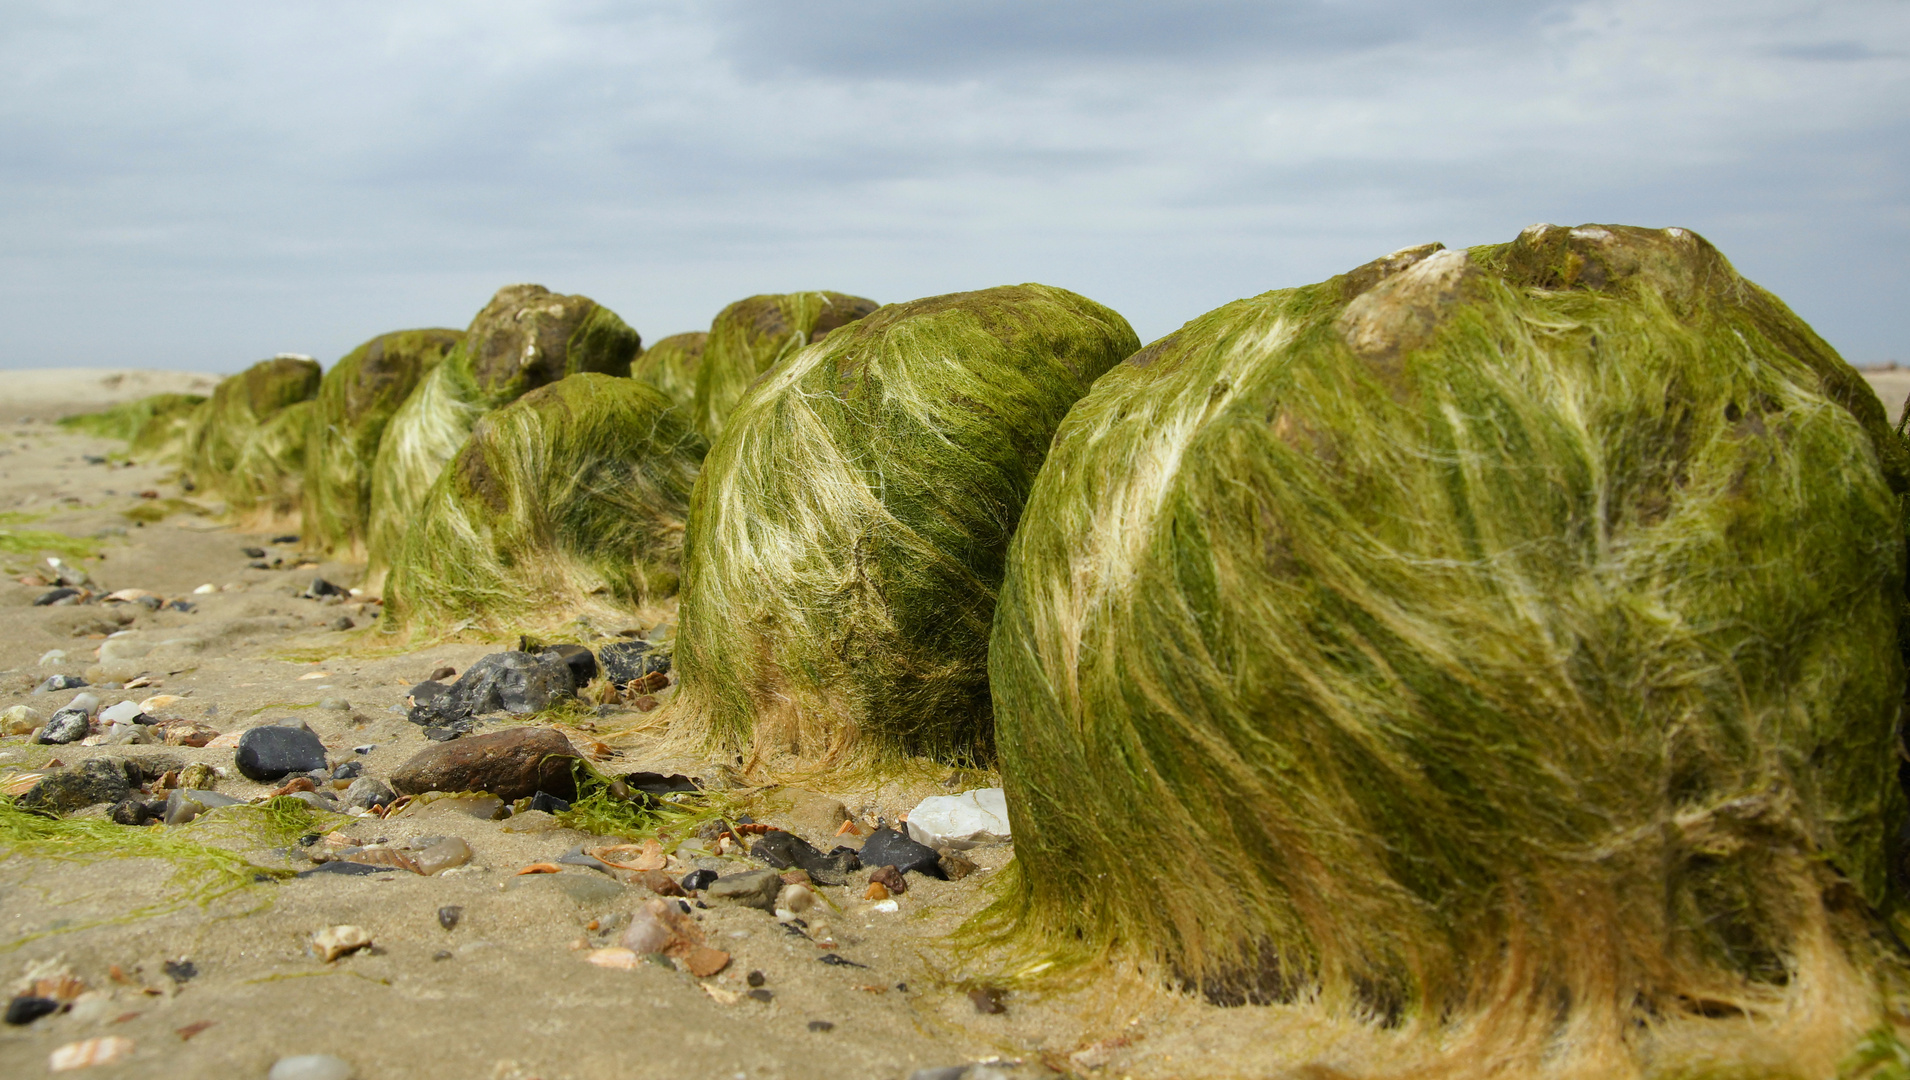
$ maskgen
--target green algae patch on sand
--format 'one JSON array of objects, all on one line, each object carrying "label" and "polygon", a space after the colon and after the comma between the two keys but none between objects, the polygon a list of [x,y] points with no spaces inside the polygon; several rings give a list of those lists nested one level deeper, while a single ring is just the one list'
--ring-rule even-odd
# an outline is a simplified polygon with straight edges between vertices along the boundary
[{"label": "green algae patch on sand", "polygon": [[373,588],[396,556],[404,536],[446,463],[460,450],[479,417],[533,389],[585,371],[623,377],[641,350],[640,336],[611,311],[586,297],[555,294],[539,285],[512,285],[499,290],[477,315],[456,347],[420,381],[386,424],[372,467],[367,547]]},{"label": "green algae patch on sand", "polygon": [[733,409],[758,376],[808,344],[821,340],[831,331],[867,316],[879,306],[875,301],[828,291],[757,295],[730,304],[713,320],[700,362],[696,365],[693,410],[695,427],[713,443]]},{"label": "green algae patch on sand", "polygon": [[462,332],[444,329],[420,329],[383,334],[355,348],[325,373],[319,388],[307,451],[302,496],[303,530],[308,544],[327,551],[362,552],[370,516],[372,466],[387,423],[417,385],[462,340]]},{"label": "green algae patch on sand", "polygon": [[164,460],[174,458],[183,446],[192,412],[208,399],[203,395],[164,393],[123,403],[102,411],[65,417],[58,421],[62,427],[106,438],[126,441],[132,454],[158,457]]},{"label": "green algae patch on sand", "polygon": [[985,662],[990,622],[1008,542],[1057,424],[1091,383],[1139,345],[1120,315],[1077,294],[1041,285],[1018,285],[929,298],[882,308],[787,359],[758,382],[733,412],[696,485],[686,542],[685,582],[674,662],[681,677],[671,723],[730,748],[754,747],[758,757],[837,761],[857,745],[878,756],[925,755],[962,765],[993,758]]},{"label": "green algae patch on sand", "polygon": [[1887,846],[1904,816],[1894,741],[1904,677],[1896,646],[1903,590],[1905,458],[1873,394],[1803,322],[1688,230],[1533,226],[1512,243],[1460,251],[1412,248],[1324,283],[1239,300],[1194,320],[1103,377],[1062,423],[1012,544],[989,656],[998,745],[1018,849],[1007,895],[971,931],[1068,966],[1123,952],[1219,1002],[1286,1001],[1333,1021],[1406,1026],[1426,1065],[1487,1054],[1512,1076],[1603,1063],[1617,1072],[1677,1075],[1678,1050],[1645,1066],[1648,1045],[1716,1051],[1749,1021],[1783,1059],[1762,1075],[1823,1075],[1875,1019],[1876,910],[1887,905]]},{"label": "green algae patch on sand", "polygon": [[585,373],[540,388],[478,420],[468,440],[428,493],[391,566],[385,594],[388,625],[398,627],[515,629],[553,625],[586,613],[641,613],[678,592],[685,517],[692,486],[707,445],[689,428],[686,416],[655,388],[631,379]]},{"label": "green algae patch on sand", "polygon": [[632,362],[630,376],[657,388],[686,411],[693,408],[697,374],[709,336],[707,331],[672,335],[657,342],[644,351]]},{"label": "green algae patch on sand", "polygon": [[314,398],[321,378],[320,365],[308,358],[282,354],[221,381],[209,399],[192,410],[182,442],[182,472],[194,485],[225,498],[230,511],[245,515],[264,504],[297,506],[296,477],[301,476],[308,407],[280,420],[280,413]]}]

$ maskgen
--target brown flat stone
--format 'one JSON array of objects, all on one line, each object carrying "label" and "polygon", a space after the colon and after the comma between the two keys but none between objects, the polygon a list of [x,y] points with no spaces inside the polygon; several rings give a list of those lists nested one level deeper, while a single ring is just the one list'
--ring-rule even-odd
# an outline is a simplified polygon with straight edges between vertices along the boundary
[{"label": "brown flat stone", "polygon": [[529,796],[540,790],[568,800],[577,797],[572,765],[579,758],[566,738],[551,728],[521,727],[483,735],[469,736],[426,748],[401,765],[390,777],[391,786],[402,793],[483,791],[509,801]]}]

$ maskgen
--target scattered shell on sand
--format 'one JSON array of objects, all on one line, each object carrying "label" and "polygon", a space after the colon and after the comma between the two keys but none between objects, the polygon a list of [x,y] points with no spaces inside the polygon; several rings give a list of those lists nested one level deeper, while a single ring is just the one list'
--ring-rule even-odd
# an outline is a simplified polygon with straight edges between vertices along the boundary
[{"label": "scattered shell on sand", "polygon": [[49,1069],[54,1072],[67,1071],[115,1062],[132,1053],[135,1045],[133,1040],[120,1036],[110,1036],[83,1040],[63,1045],[52,1052],[49,1059]]},{"label": "scattered shell on sand", "polygon": [[641,956],[629,949],[618,947],[593,949],[586,958],[589,963],[601,967],[622,970],[635,970],[642,962]]},{"label": "scattered shell on sand", "polygon": [[371,935],[361,927],[350,925],[339,925],[322,929],[313,935],[310,948],[315,955],[328,964],[338,958],[370,945],[372,941]]}]

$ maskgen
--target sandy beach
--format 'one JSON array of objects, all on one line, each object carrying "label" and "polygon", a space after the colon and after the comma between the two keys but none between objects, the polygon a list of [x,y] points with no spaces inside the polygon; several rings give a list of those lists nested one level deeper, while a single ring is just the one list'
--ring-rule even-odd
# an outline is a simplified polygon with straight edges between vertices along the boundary
[{"label": "sandy beach", "polygon": [[[951,952],[946,938],[997,894],[992,883],[1014,854],[1007,842],[972,849],[976,872],[957,882],[912,876],[890,912],[866,898],[868,871],[852,872],[794,925],[752,908],[713,902],[690,916],[728,964],[711,976],[643,961],[628,970],[590,963],[654,893],[631,876],[555,862],[573,850],[638,839],[582,833],[537,810],[495,821],[491,805],[445,798],[384,818],[317,815],[300,835],[276,834],[256,811],[229,809],[163,833],[235,853],[260,871],[312,871],[310,849],[460,836],[472,851],[470,862],[445,873],[246,878],[211,900],[194,893],[215,882],[186,864],[97,854],[65,859],[0,847],[0,974],[7,982],[63,972],[77,981],[69,1010],[0,1030],[0,1076],[43,1076],[57,1048],[87,1039],[126,1039],[126,1056],[82,1075],[261,1077],[284,1055],[326,1053],[351,1061],[362,1078],[908,1078],[917,1070],[998,1059],[1022,1063],[1009,1076],[1236,1077],[1285,1075],[1296,1056],[1339,1068],[1383,1056],[1385,1035],[1310,1031],[1284,1006],[1219,1008],[1113,974],[1076,990],[997,995],[1001,1012],[984,1011],[970,991],[1000,982],[1001,957]],[[330,764],[356,763],[380,778],[432,743],[405,717],[406,690],[443,666],[459,669],[514,643],[471,641],[394,644],[376,628],[377,606],[363,597],[305,598],[314,578],[355,587],[363,566],[308,558],[296,540],[235,530],[169,480],[169,469],[125,459],[123,446],[71,433],[48,422],[63,413],[165,390],[205,389],[210,377],[122,372],[12,372],[0,436],[0,627],[0,709],[20,704],[50,714],[76,691],[34,692],[51,675],[81,676],[105,704],[170,695],[151,711],[228,735],[208,746],[31,744],[22,734],[0,738],[0,785],[100,756],[133,760],[150,777],[202,763],[218,770],[217,792],[248,801],[273,790],[238,773],[229,737],[257,725],[302,721],[321,738]],[[647,713],[611,706],[568,714],[557,730],[603,771],[691,774],[736,814],[786,828],[825,850],[883,822],[895,822],[921,799],[972,784],[976,776],[930,774],[872,790],[817,781],[812,790],[738,785],[722,762],[659,755]],[[142,588],[169,602],[154,611],[135,603],[34,606],[49,587],[29,580],[55,551],[32,531],[50,532],[101,591]],[[309,951],[314,932],[343,923],[364,928],[373,945],[327,964]],[[763,869],[740,851],[672,856],[668,873]],[[1867,372],[1895,417],[1910,386],[1910,371]],[[538,862],[559,865],[559,873],[518,873]],[[144,686],[101,689],[142,676]]]}]

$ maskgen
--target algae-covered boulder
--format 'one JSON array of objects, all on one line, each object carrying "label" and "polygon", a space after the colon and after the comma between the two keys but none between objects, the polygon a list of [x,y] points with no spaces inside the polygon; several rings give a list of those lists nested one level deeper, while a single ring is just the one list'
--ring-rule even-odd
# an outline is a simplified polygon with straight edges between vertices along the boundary
[{"label": "algae-covered boulder", "polygon": [[288,417],[280,414],[315,397],[321,377],[319,365],[309,357],[282,354],[221,381],[208,400],[193,410],[183,442],[183,472],[195,485],[224,497],[230,510],[244,514],[266,507],[276,512],[295,508],[311,409],[294,409]]},{"label": "algae-covered boulder", "polygon": [[61,426],[99,436],[128,442],[130,452],[140,456],[167,459],[177,455],[183,445],[193,411],[207,400],[206,396],[180,393],[163,393],[120,404],[102,411],[65,417],[59,421]]},{"label": "algae-covered boulder", "polygon": [[541,388],[479,419],[469,439],[431,488],[391,565],[385,593],[388,618],[396,626],[474,622],[498,629],[557,623],[592,610],[632,612],[674,595],[678,588],[685,512],[706,443],[689,428],[686,416],[654,387],[628,379],[585,372]]},{"label": "algae-covered boulder", "polygon": [[757,376],[807,344],[820,340],[833,330],[867,316],[880,306],[872,300],[826,291],[756,295],[729,305],[714,320],[695,373],[694,414],[697,429],[714,442],[729,414]]},{"label": "algae-covered boulder", "polygon": [[693,406],[697,373],[709,336],[705,331],[672,335],[659,341],[643,352],[631,364],[631,377],[655,386],[673,401],[687,410]]},{"label": "algae-covered boulder", "polygon": [[1023,942],[1058,959],[1131,949],[1218,1000],[1286,1000],[1345,1019],[1408,1024],[1421,1054],[1493,1054],[1504,1075],[1616,1075],[1670,1069],[1687,1051],[1712,1064],[1776,1053],[1770,1075],[1828,1075],[1879,1001],[1862,970],[1887,885],[1886,846],[1905,809],[1895,781],[1905,458],[1869,388],[1804,323],[1688,230],[1533,226],[1512,243],[1460,251],[1414,248],[1320,284],[1242,299],[1194,320],[1103,377],[1062,423],[1012,544],[989,656],[997,735],[1017,846],[1016,894],[997,911]]},{"label": "algae-covered boulder", "polygon": [[373,464],[368,548],[374,579],[394,556],[405,532],[446,462],[461,449],[478,417],[536,388],[584,371],[625,377],[641,346],[639,335],[610,310],[585,297],[554,294],[539,285],[512,285],[501,289],[475,318],[457,346],[420,381],[387,423]]},{"label": "algae-covered boulder", "polygon": [[354,349],[324,374],[315,403],[311,441],[306,453],[302,504],[306,543],[325,549],[355,551],[363,546],[369,518],[372,466],[387,422],[425,374],[435,367],[462,339],[460,331],[423,328],[380,335]]},{"label": "algae-covered boulder", "polygon": [[884,308],[785,361],[738,404],[696,484],[685,551],[685,583],[675,655],[680,723],[730,745],[821,760],[838,758],[862,736],[873,752],[926,754],[954,761],[987,760],[992,739],[984,657],[1008,540],[1058,421],[1096,378],[1139,345],[1127,321],[1105,307],[1059,288],[1019,285],[924,299]]}]

